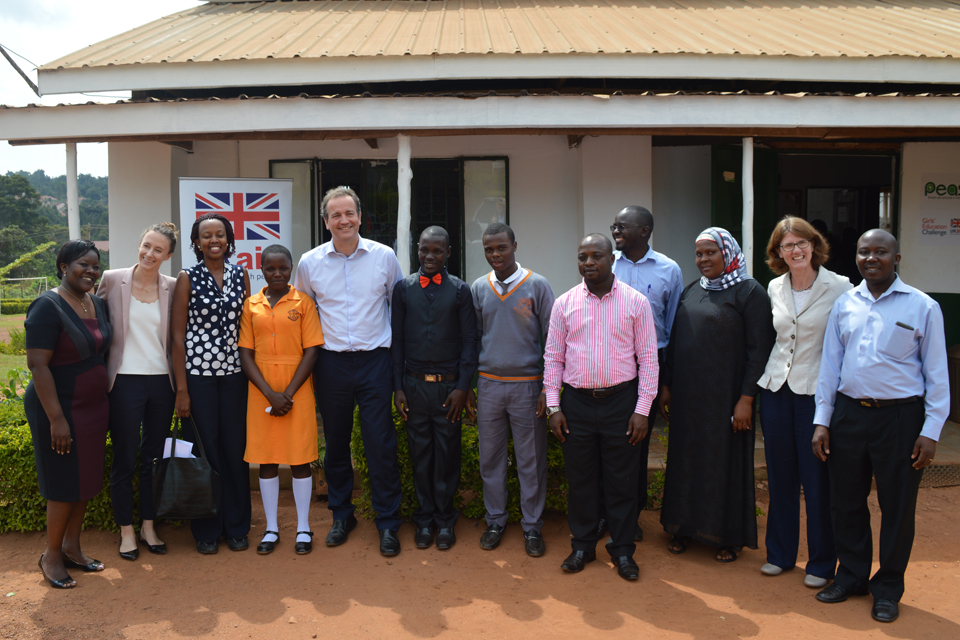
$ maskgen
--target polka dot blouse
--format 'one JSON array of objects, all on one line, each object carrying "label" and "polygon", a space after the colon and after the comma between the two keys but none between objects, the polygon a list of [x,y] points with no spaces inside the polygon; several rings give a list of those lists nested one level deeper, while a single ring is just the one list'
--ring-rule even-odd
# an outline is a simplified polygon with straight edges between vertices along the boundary
[{"label": "polka dot blouse", "polygon": [[192,289],[189,303],[186,336],[186,367],[188,375],[207,376],[223,376],[241,372],[238,348],[238,338],[241,312],[243,307],[245,290],[244,272],[242,266],[226,264],[222,290],[218,287],[214,278],[202,262],[185,270],[190,279]]}]

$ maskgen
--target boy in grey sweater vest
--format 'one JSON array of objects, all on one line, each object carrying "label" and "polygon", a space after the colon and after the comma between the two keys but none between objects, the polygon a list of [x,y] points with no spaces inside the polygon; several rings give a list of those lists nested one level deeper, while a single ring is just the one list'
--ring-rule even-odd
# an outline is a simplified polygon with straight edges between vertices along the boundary
[{"label": "boy in grey sweater vest", "polygon": [[480,464],[488,529],[481,535],[480,546],[490,551],[498,546],[507,520],[507,473],[508,431],[512,433],[521,497],[522,524],[527,554],[535,558],[544,554],[545,546],[541,533],[546,496],[547,454],[546,400],[542,392],[542,353],[554,300],[552,289],[545,278],[521,267],[515,259],[516,243],[513,230],[505,224],[493,223],[484,231],[483,240],[485,256],[493,271],[475,281],[470,288],[478,319],[480,348],[476,397],[470,397],[470,406],[476,410],[479,433]]}]

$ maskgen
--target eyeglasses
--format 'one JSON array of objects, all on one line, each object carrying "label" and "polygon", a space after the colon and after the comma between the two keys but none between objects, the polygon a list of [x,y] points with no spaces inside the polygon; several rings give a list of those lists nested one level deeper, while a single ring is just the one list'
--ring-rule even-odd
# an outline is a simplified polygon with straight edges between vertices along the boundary
[{"label": "eyeglasses", "polygon": [[805,239],[804,239],[794,243],[786,243],[779,246],[780,249],[785,252],[792,252],[794,248],[798,248],[802,250],[807,249],[810,245],[810,241]]},{"label": "eyeglasses", "polygon": [[611,224],[610,227],[611,232],[621,232],[629,228],[641,228],[641,225],[633,225],[615,224]]}]

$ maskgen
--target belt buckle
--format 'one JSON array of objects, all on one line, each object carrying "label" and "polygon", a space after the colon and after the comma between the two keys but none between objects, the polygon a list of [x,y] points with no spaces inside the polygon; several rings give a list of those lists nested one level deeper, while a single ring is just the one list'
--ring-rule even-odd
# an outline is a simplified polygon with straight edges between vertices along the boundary
[{"label": "belt buckle", "polygon": [[875,403],[876,401],[872,399],[867,399],[869,400],[860,400],[860,404],[864,407],[875,408]]},{"label": "belt buckle", "polygon": [[438,376],[434,374],[425,374],[424,377],[424,381],[429,382],[437,382],[438,380],[437,381]]},{"label": "belt buckle", "polygon": [[592,389],[591,392],[592,397],[596,399],[602,399],[605,395],[606,389]]}]

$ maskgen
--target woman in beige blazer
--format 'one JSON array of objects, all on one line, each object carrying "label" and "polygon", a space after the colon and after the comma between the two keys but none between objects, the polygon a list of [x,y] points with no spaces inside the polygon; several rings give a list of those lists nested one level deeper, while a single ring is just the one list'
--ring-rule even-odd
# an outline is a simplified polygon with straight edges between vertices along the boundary
[{"label": "woman in beige blazer", "polygon": [[165,554],[166,546],[155,533],[152,482],[152,460],[162,456],[165,438],[169,435],[175,397],[171,360],[170,319],[175,279],[160,273],[161,265],[172,256],[177,242],[176,227],[170,223],[159,223],[148,228],[141,237],[138,252],[138,263],[130,268],[105,271],[96,294],[107,303],[114,330],[107,360],[108,387],[110,403],[109,426],[112,440],[111,495],[115,521],[121,527],[120,557],[133,561],[139,557],[138,541],[133,528],[133,478],[140,449],[140,538],[152,553]]},{"label": "woman in beige blazer", "polygon": [[835,274],[822,266],[827,260],[829,248],[823,236],[805,220],[789,216],[779,222],[772,234],[767,249],[767,264],[779,277],[769,282],[768,291],[777,338],[763,374],[758,383],[761,388],[759,409],[767,464],[770,501],[766,535],[767,561],[760,570],[767,575],[777,575],[795,566],[799,548],[800,492],[802,486],[806,506],[808,555],[804,584],[812,588],[821,588],[834,577],[837,555],[831,522],[827,467],[812,454],[814,401],[826,325],[835,300],[852,286],[847,277]]}]

